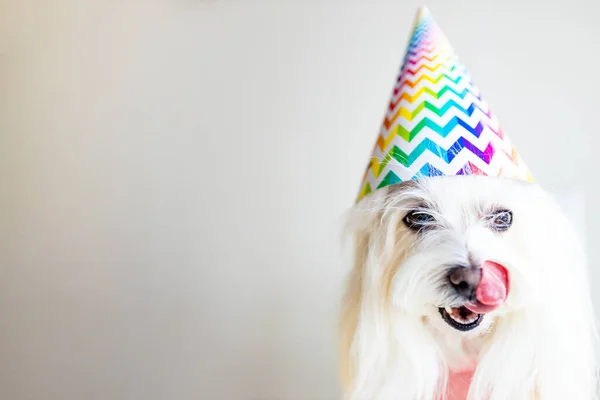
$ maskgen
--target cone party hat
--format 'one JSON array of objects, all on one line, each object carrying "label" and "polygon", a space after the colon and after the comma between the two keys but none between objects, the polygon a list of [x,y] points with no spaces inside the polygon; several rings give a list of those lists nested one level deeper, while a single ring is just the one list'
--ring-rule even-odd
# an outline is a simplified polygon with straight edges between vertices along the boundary
[{"label": "cone party hat", "polygon": [[527,167],[500,126],[455,54],[448,41],[426,7],[422,7],[417,14],[410,42],[366,171],[364,175],[357,201],[375,190],[405,181],[429,177],[467,175],[499,176],[530,181],[534,181]]}]

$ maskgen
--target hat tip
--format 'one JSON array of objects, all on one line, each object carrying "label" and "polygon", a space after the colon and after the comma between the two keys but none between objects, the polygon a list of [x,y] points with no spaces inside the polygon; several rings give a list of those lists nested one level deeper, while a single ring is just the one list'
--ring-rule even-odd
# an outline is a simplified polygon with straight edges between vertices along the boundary
[{"label": "hat tip", "polygon": [[422,5],[418,8],[418,12],[420,13],[424,13],[425,14],[429,13],[429,10],[427,6],[423,4],[424,5]]}]

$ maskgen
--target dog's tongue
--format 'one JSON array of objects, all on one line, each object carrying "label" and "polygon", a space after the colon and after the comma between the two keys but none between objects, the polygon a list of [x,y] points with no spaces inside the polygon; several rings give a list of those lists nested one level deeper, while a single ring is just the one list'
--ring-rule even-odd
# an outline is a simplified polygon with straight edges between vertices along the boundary
[{"label": "dog's tongue", "polygon": [[485,313],[495,309],[505,302],[509,289],[509,285],[508,272],[506,268],[499,264],[491,261],[486,261],[482,267],[481,272],[481,279],[476,289],[477,304],[468,304],[464,306],[476,313]]}]

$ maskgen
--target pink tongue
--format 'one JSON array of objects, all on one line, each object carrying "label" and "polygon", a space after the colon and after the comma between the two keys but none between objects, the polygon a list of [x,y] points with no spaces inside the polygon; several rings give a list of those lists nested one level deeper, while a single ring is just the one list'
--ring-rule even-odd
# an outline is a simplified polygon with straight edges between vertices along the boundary
[{"label": "pink tongue", "polygon": [[495,309],[505,302],[509,289],[509,285],[508,272],[506,268],[499,264],[491,261],[486,261],[481,270],[481,279],[476,289],[477,304],[469,304],[465,305],[470,311],[478,313],[483,313],[491,311]]}]

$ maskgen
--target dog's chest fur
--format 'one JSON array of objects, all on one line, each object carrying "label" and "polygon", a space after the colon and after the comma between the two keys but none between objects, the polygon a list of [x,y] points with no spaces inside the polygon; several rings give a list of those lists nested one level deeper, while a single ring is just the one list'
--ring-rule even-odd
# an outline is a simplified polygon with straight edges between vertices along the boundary
[{"label": "dog's chest fur", "polygon": [[433,328],[433,335],[437,342],[446,364],[450,370],[459,372],[467,370],[474,370],[480,352],[485,342],[485,335],[477,336],[469,336],[458,334],[449,334],[446,332],[443,333]]},{"label": "dog's chest fur", "polygon": [[474,371],[475,371],[479,354],[486,336],[466,337],[462,335],[447,335],[435,330],[433,333],[440,347],[449,370],[448,376],[447,397],[448,400],[465,400],[467,395]]}]

